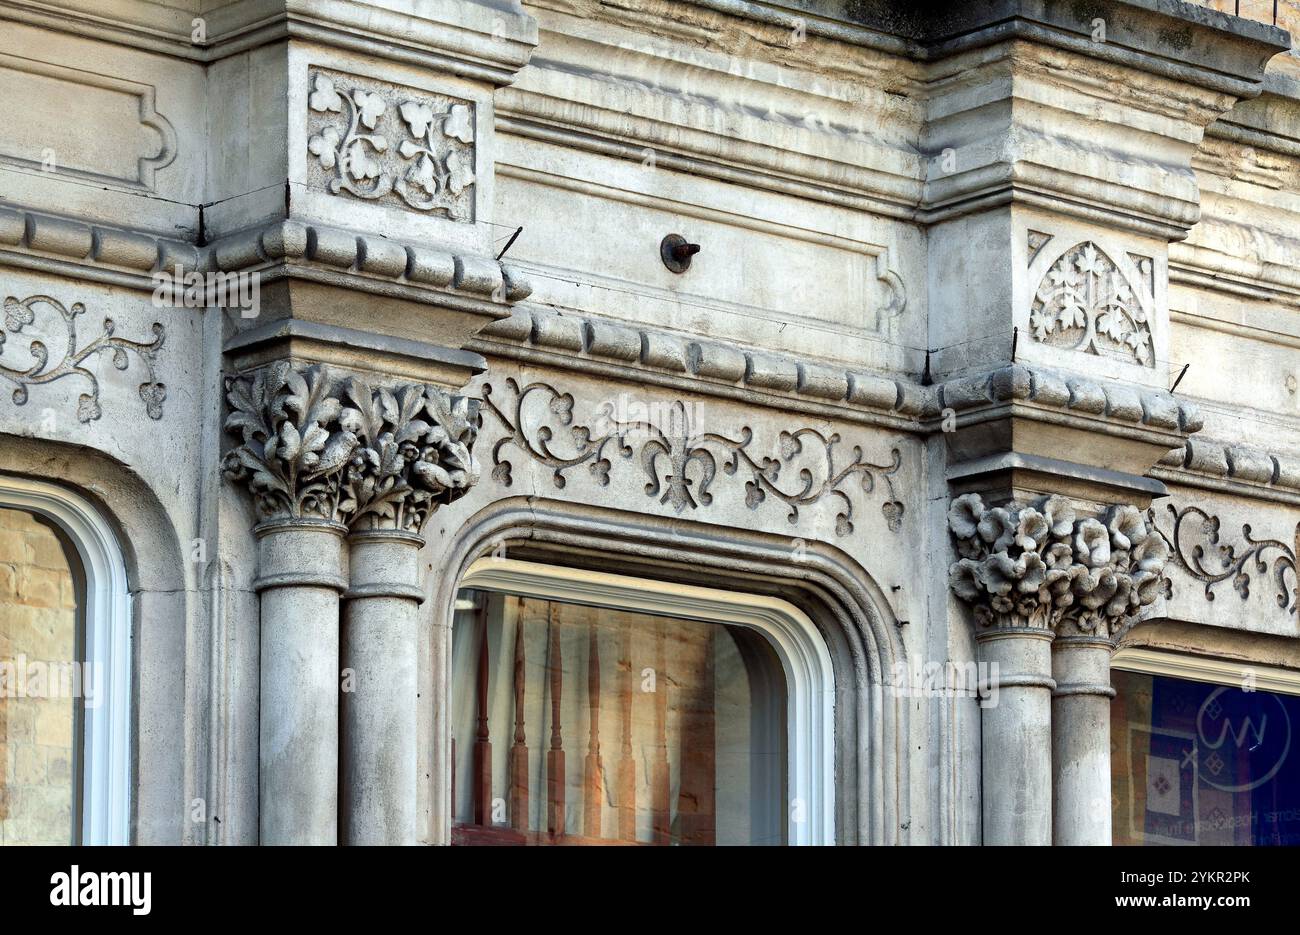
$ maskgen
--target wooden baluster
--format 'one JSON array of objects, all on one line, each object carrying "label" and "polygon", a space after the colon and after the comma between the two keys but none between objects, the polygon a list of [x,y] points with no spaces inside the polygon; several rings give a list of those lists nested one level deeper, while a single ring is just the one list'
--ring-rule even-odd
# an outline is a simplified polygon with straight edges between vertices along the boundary
[{"label": "wooden baluster", "polygon": [[[7,696],[12,692],[6,684],[4,692],[0,692],[0,750],[5,749],[9,737]],[[6,789],[6,783],[11,781],[8,776],[7,763],[0,761],[0,821],[9,818],[9,804],[10,794]]]},{"label": "wooden baluster", "polygon": [[668,681],[666,673],[665,638],[665,624],[661,621],[656,626],[655,709],[655,736],[656,752],[652,775],[652,805],[654,840],[655,845],[671,845],[670,776],[667,737],[667,709]]},{"label": "wooden baluster", "polygon": [[590,623],[589,629],[588,682],[589,740],[584,773],[584,834],[590,838],[599,838],[602,834],[602,824],[603,770],[600,751],[599,728],[601,695],[598,633],[595,623]]},{"label": "wooden baluster", "polygon": [[633,754],[632,731],[632,706],[634,694],[635,672],[632,660],[631,640],[632,636],[631,627],[624,624],[622,639],[622,658],[623,672],[620,698],[622,721],[622,740],[619,762],[618,779],[619,839],[633,843],[636,839],[637,804],[636,799],[636,764]]},{"label": "wooden baluster", "polygon": [[678,803],[679,838],[682,845],[711,845],[715,843],[715,712],[713,661],[715,628],[710,626],[704,631],[702,643],[681,646],[683,670],[691,673],[685,689],[677,694],[681,719],[678,744],[680,771]]},{"label": "wooden baluster", "polygon": [[489,659],[487,601],[485,597],[478,611],[480,640],[476,689],[477,699],[477,729],[473,763],[473,820],[475,825],[484,826],[491,824],[491,777],[492,761],[489,722]]},{"label": "wooden baluster", "polygon": [[550,603],[548,625],[550,650],[548,662],[551,694],[551,725],[550,746],[547,755],[548,791],[548,830],[554,836],[562,836],[565,832],[565,794],[566,790],[565,763],[561,726],[562,654],[559,626],[556,603]]},{"label": "wooden baluster", "polygon": [[511,818],[514,829],[525,833],[529,827],[529,783],[528,770],[529,762],[525,728],[525,683],[526,675],[522,602],[517,598],[512,598],[517,608],[514,653],[514,694],[515,720],[514,741],[511,751]]}]

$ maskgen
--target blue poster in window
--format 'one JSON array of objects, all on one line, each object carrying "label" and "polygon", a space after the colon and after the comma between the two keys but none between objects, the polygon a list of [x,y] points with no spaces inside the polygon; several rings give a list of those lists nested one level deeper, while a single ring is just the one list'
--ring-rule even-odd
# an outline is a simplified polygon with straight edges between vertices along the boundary
[{"label": "blue poster in window", "polygon": [[1118,695],[1114,715],[1115,843],[1231,845],[1300,845],[1300,759],[1297,755],[1295,731],[1300,724],[1300,697],[1156,676],[1115,672]]}]

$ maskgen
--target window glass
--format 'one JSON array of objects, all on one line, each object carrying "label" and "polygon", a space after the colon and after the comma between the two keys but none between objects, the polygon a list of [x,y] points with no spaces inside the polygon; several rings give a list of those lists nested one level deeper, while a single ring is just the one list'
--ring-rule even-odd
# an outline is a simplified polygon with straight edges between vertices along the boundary
[{"label": "window glass", "polygon": [[1141,845],[1300,845],[1300,761],[1294,732],[1300,724],[1300,697],[1174,678],[1116,670],[1111,673],[1117,696],[1112,707],[1113,843]]},{"label": "window glass", "polygon": [[786,685],[781,663],[765,637],[751,629],[476,590],[461,591],[453,634],[453,843],[710,845],[785,843],[786,828]]},{"label": "window glass", "polygon": [[80,688],[78,598],[81,591],[79,566],[53,527],[29,512],[0,508],[0,844],[69,844],[78,840],[77,755],[80,712]]}]

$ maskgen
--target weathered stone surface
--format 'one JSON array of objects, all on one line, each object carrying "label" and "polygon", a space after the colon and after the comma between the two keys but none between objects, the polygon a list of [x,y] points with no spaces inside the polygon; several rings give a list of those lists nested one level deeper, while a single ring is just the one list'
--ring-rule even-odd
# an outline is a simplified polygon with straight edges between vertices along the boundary
[{"label": "weathered stone surface", "polygon": [[[0,148],[0,476],[51,479],[101,505],[129,570],[133,659],[132,837],[143,843],[446,843],[452,740],[462,762],[472,738],[450,736],[452,606],[467,566],[525,543],[538,562],[658,577],[655,589],[692,586],[781,595],[816,620],[836,674],[827,748],[859,752],[807,768],[832,788],[836,818],[820,831],[844,843],[1104,843],[1109,647],[1140,623],[1172,650],[1294,667],[1296,510],[1300,503],[1300,374],[1298,370],[1300,66],[1280,29],[1189,4],[1123,2],[767,5],[716,0],[524,5],[511,0],[321,4],[307,21],[286,3],[231,4],[206,14],[207,38],[162,5],[1,3],[0,63],[9,93]],[[65,813],[39,789],[71,787],[66,714],[22,703],[0,719],[0,808],[31,810],[0,821],[4,844]],[[42,565],[47,553],[0,526],[0,617],[53,633],[74,588]],[[999,706],[891,695],[886,670],[895,664],[999,663]],[[254,307],[208,306],[201,287],[217,272],[259,286]],[[685,273],[665,267],[659,247],[669,233],[701,246]],[[197,277],[191,303],[157,291],[177,273]],[[340,668],[361,674],[361,690],[340,701]],[[14,648],[0,623],[0,659]]]}]

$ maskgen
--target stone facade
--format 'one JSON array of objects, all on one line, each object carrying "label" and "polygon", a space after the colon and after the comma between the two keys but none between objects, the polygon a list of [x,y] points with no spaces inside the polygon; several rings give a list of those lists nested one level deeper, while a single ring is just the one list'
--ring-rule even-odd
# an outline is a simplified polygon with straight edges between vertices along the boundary
[{"label": "stone facade", "polygon": [[[782,597],[814,619],[834,663],[834,840],[849,844],[1101,843],[1110,841],[1109,663],[1116,647],[1141,646],[1300,671],[1296,559],[1300,496],[1300,67],[1284,26],[1300,24],[1294,2],[1259,21],[1185,2],[939,4],[716,0],[444,0],[434,3],[105,0],[93,15],[71,0],[0,3],[5,138],[0,143],[0,472],[75,489],[101,511],[123,554],[131,604],[131,839],[141,843],[447,843],[450,839],[449,637],[457,588],[470,565],[487,554]],[[998,705],[898,690],[909,672],[974,661],[995,665]]]}]

